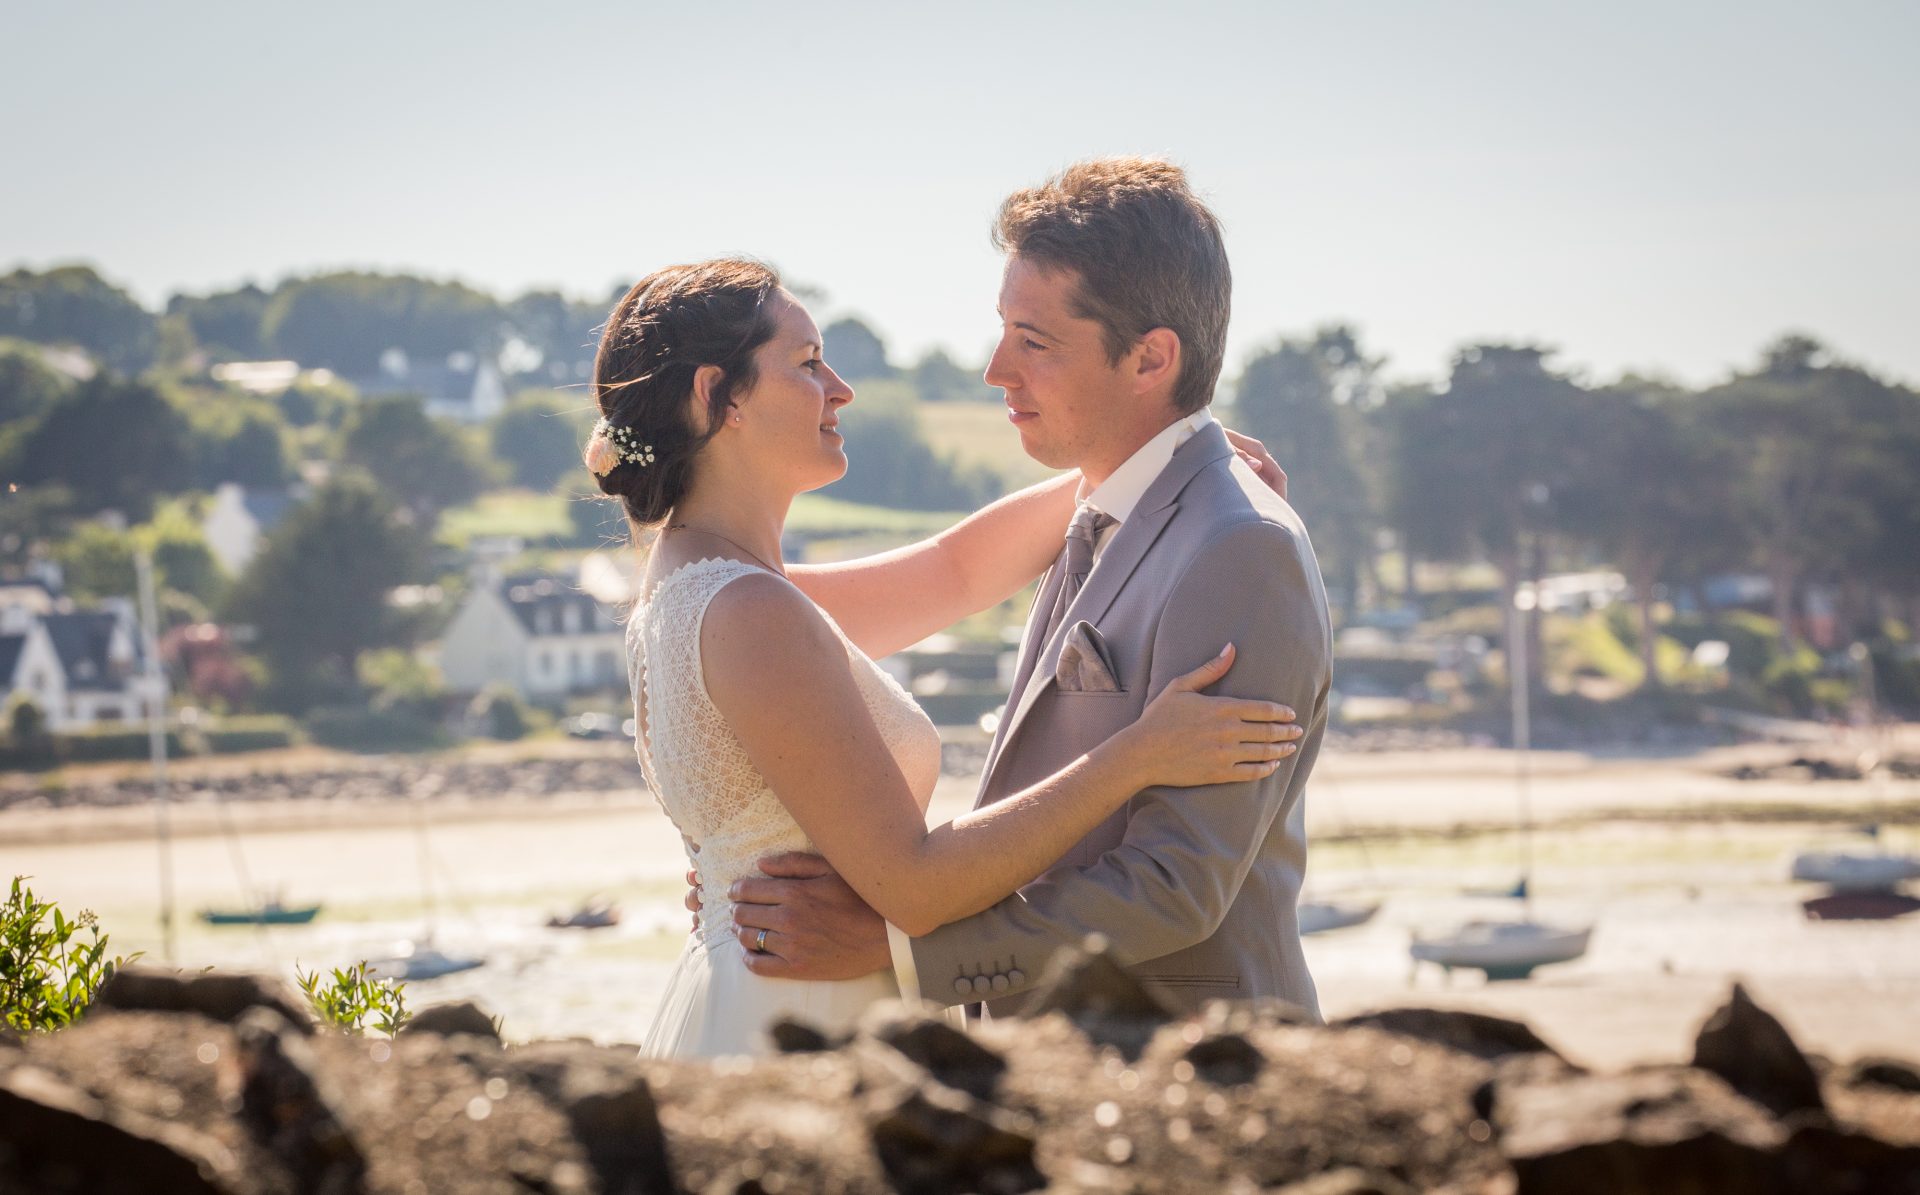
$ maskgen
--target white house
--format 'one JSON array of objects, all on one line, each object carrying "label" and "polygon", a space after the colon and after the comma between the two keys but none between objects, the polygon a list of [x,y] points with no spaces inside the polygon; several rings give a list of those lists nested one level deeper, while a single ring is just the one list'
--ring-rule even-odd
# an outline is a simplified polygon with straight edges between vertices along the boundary
[{"label": "white house", "polygon": [[437,661],[450,690],[474,693],[494,683],[505,684],[527,699],[555,699],[572,693],[625,688],[624,627],[617,619],[617,607],[604,604],[580,589],[574,580],[546,574],[526,574],[501,578],[484,570],[440,641]]},{"label": "white house", "polygon": [[382,354],[378,373],[348,380],[365,397],[408,394],[421,397],[429,414],[465,423],[481,423],[490,419],[504,408],[507,396],[505,381],[495,363],[470,352],[449,353],[443,364],[414,364],[403,350],[392,348]]},{"label": "white house", "polygon": [[33,586],[6,586],[0,594],[0,677],[9,703],[19,694],[32,699],[46,715],[49,729],[56,731],[83,729],[105,723],[143,721],[155,699],[147,679],[142,673],[132,599],[110,598],[95,609],[75,610],[68,599],[55,600],[51,607],[30,592]]},{"label": "white house", "polygon": [[241,573],[257,552],[261,540],[299,500],[294,493],[283,489],[248,488],[232,481],[219,484],[202,523],[202,531],[214,556],[230,576]]}]

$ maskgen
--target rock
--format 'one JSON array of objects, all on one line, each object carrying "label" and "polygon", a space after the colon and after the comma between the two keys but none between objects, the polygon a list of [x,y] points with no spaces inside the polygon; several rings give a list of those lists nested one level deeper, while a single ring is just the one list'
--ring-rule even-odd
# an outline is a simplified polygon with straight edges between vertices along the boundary
[{"label": "rock", "polygon": [[1786,1135],[1761,1108],[1738,1095],[1713,1074],[1682,1068],[1660,1068],[1613,1075],[1570,1075],[1551,1082],[1499,1082],[1493,1103],[1503,1151],[1515,1171],[1517,1195],[1624,1195],[1635,1192],[1686,1192],[1690,1195],[1761,1195],[1778,1190],[1777,1153]]},{"label": "rock", "polygon": [[1254,1082],[1265,1065],[1266,1059],[1257,1046],[1245,1036],[1234,1033],[1218,1033],[1203,1038],[1189,1049],[1183,1057],[1193,1066],[1197,1076],[1216,1086],[1229,1087]]},{"label": "rock", "polygon": [[1490,1061],[1516,1054],[1538,1053],[1562,1057],[1522,1022],[1468,1011],[1427,1008],[1396,1008],[1365,1013],[1338,1022],[1338,1027],[1367,1026],[1428,1041]]},{"label": "rock", "polygon": [[301,1192],[317,1195],[345,1195],[366,1190],[367,1159],[362,1149],[335,1110],[341,1106],[304,1038],[289,1032],[277,1016],[261,1008],[248,1011],[235,1027],[238,1062],[240,1117],[259,1141],[286,1165]]},{"label": "rock", "polygon": [[862,1021],[861,1032],[895,1049],[943,1083],[982,1100],[991,1100],[1008,1063],[974,1038],[945,1021],[916,1012],[903,1012],[897,1004],[877,1007]]},{"label": "rock", "polygon": [[1062,948],[1052,957],[1035,998],[1024,1010],[1029,1017],[1059,1012],[1078,1025],[1091,1040],[1116,1047],[1129,1058],[1137,1058],[1156,1027],[1177,1018],[1172,1006],[1119,964],[1113,956],[1103,935],[1089,935],[1082,949]]},{"label": "rock", "polygon": [[470,1000],[429,1006],[410,1018],[401,1029],[401,1034],[434,1034],[445,1037],[460,1035],[479,1037],[497,1044],[501,1039],[496,1021]]},{"label": "rock", "polygon": [[132,1195],[158,1190],[183,1195],[227,1195],[245,1189],[231,1154],[218,1143],[191,1130],[110,1108],[39,1067],[22,1064],[0,1075],[0,1189],[31,1191],[49,1195]]},{"label": "rock", "polygon": [[1780,1168],[1785,1189],[1793,1191],[1859,1192],[1877,1195],[1920,1195],[1920,1146],[1891,1144],[1867,1134],[1816,1123],[1796,1125],[1784,1149]]},{"label": "rock", "polygon": [[599,1190],[606,1195],[673,1195],[678,1189],[668,1162],[667,1147],[652,1090],[637,1065],[618,1061],[607,1052],[590,1046],[543,1044],[508,1053],[505,1062],[540,1096],[564,1114],[599,1181]]},{"label": "rock", "polygon": [[90,1008],[130,1011],[190,1012],[231,1025],[251,1009],[266,1008],[279,1016],[289,1027],[304,1035],[313,1033],[313,1020],[302,997],[276,976],[212,973],[189,976],[155,967],[129,966],[118,968],[98,991]]},{"label": "rock", "polygon": [[1351,1168],[1343,1168],[1287,1185],[1274,1191],[1274,1195],[1415,1195],[1414,1189],[1392,1176]]},{"label": "rock", "polygon": [[1047,1182],[1033,1162],[1037,1128],[1028,1117],[984,1102],[936,1081],[902,1084],[870,1093],[865,1103],[871,1138],[882,1165],[896,1189],[931,1195],[962,1195],[971,1191],[989,1195],[1008,1195],[1038,1189]]},{"label": "rock", "polygon": [[1842,1080],[1846,1085],[1856,1087],[1874,1087],[1911,1094],[1920,1094],[1920,1067],[1902,1060],[1886,1057],[1867,1057],[1857,1060],[1845,1069]]},{"label": "rock", "polygon": [[837,1042],[812,1025],[782,1016],[769,1027],[768,1032],[779,1052],[785,1054],[812,1053],[822,1052],[836,1048]]},{"label": "rock", "polygon": [[1734,984],[1727,1004],[1718,1009],[1704,1024],[1696,1040],[1692,1065],[1717,1075],[1736,1090],[1782,1117],[1797,1111],[1826,1111],[1817,1075],[1780,1022],[1752,1001],[1741,984]]}]

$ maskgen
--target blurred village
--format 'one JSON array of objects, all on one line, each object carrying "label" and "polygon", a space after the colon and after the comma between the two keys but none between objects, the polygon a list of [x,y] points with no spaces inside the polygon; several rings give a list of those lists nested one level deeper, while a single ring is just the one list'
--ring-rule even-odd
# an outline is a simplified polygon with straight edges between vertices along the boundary
[{"label": "blurred village", "polygon": [[[635,763],[620,622],[637,564],[621,512],[587,487],[578,451],[595,413],[584,385],[609,297],[493,296],[460,284],[400,275],[325,274],[172,299],[149,311],[91,266],[0,276],[0,861],[71,903],[98,908],[120,945],[186,964],[332,965],[403,937],[392,972],[485,993],[518,1037],[565,1033],[631,1040],[681,927],[679,842],[653,808]],[[1866,885],[1788,868],[1794,857],[1912,860],[1920,814],[1920,521],[1920,393],[1848,363],[1844,348],[1785,333],[1702,390],[1654,377],[1591,378],[1561,369],[1546,345],[1463,344],[1446,378],[1398,379],[1352,327],[1277,334],[1226,374],[1215,413],[1269,445],[1312,532],[1336,611],[1336,712],[1309,806],[1316,888],[1333,921],[1313,963],[1331,1007],[1358,1007],[1409,983],[1407,944],[1437,920],[1475,920],[1518,899],[1599,931],[1560,971],[1540,970],[1524,1012],[1577,1025],[1653,982],[1708,996],[1743,965],[1817,983],[1786,1007],[1837,1048],[1869,1046],[1920,988],[1910,876],[1891,863]],[[903,543],[1038,477],[973,361],[893,361],[876,326],[812,291],[832,362],[860,393],[845,417],[850,475],[800,503],[788,528],[789,560],[838,559]],[[935,809],[964,809],[1010,675],[1026,601],[1017,599],[884,661],[944,729],[949,774]],[[1585,1047],[1597,1056],[1654,1049],[1623,1021]],[[1834,998],[1888,984],[1882,1018]],[[612,931],[555,945],[555,926]]]}]

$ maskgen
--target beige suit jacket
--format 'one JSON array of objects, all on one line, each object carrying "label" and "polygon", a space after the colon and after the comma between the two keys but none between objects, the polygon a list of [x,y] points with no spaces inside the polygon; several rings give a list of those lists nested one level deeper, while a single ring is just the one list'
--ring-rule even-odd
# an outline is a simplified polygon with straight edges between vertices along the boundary
[{"label": "beige suit jacket", "polygon": [[[1122,962],[1184,1008],[1215,998],[1280,997],[1318,1015],[1317,997],[1300,945],[1295,908],[1306,864],[1303,795],[1325,728],[1331,673],[1331,639],[1325,592],[1308,537],[1296,513],[1238,460],[1218,425],[1209,425],[1183,444],[1109,541],[1054,637],[1037,643],[1060,579],[1044,577],[1005,714],[990,750],[977,806],[992,803],[1042,780],[1133,721],[1172,678],[1193,670],[1231,641],[1239,653],[1229,674],[1211,692],[1280,701],[1296,709],[1305,732],[1298,751],[1266,779],[1196,788],[1143,790],[1037,880],[993,907],[911,941],[922,996],[945,1005],[986,1001],[990,1016],[1017,1014],[1056,949],[1099,931]],[[1104,655],[1097,684],[1088,684],[1084,652],[1069,651],[1069,667],[1059,670],[1063,641]]]}]

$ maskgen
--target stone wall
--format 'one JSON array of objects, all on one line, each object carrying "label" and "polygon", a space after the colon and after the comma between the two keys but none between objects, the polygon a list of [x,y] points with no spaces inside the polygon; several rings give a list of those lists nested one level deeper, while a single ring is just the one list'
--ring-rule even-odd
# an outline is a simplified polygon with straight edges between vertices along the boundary
[{"label": "stone wall", "polygon": [[283,984],[253,977],[130,970],[116,976],[82,1024],[56,1034],[0,1038],[0,1190],[49,1193],[654,1192],[1287,1192],[1293,1195],[1400,1193],[1848,1192],[1920,1195],[1920,1067],[1893,1059],[1864,1060],[1841,1069],[1803,1056],[1777,1022],[1737,989],[1704,1028],[1690,1063],[1595,1075],[1571,1066],[1522,1024],[1424,1008],[1389,1010],[1328,1027],[1301,1024],[1287,1007],[1216,1004],[1196,1018],[1174,1019],[1102,954],[1060,960],[1038,1016],[965,1034],[906,1006],[876,1007],[851,1039],[833,1042],[802,1026],[777,1027],[777,1056],[701,1064],[637,1060],[634,1049],[562,1041],[503,1047],[485,1015],[467,1005],[428,1009],[395,1041],[316,1030]]}]

